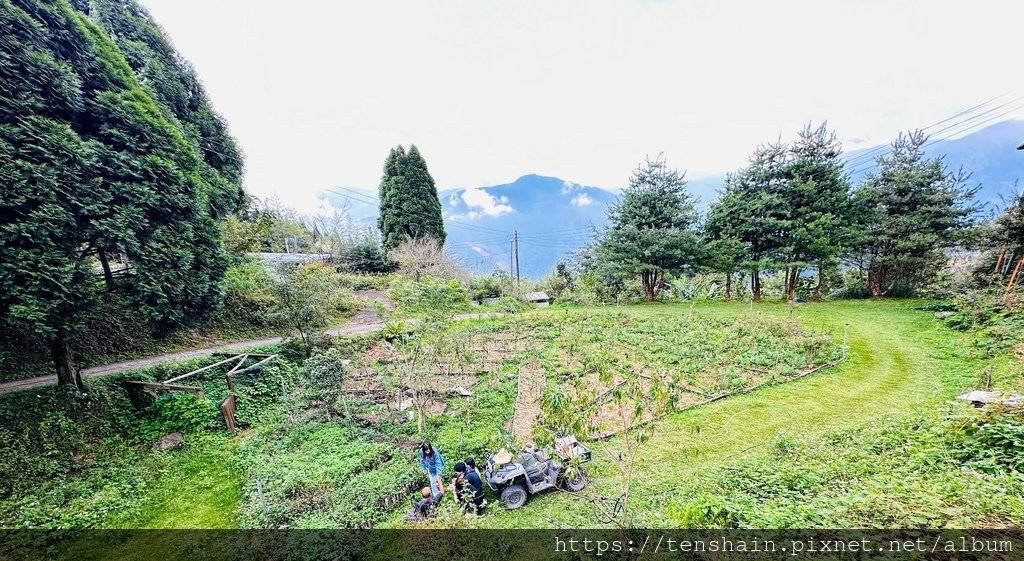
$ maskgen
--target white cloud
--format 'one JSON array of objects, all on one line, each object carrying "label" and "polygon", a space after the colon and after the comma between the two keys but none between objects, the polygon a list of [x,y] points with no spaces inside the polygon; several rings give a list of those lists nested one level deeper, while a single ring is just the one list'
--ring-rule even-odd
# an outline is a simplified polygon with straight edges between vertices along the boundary
[{"label": "white cloud", "polygon": [[595,201],[587,193],[581,193],[575,197],[571,200],[571,204],[575,206],[587,206],[593,203]]},{"label": "white cloud", "polygon": [[475,244],[470,246],[470,247],[474,252],[483,257],[490,257],[491,253],[487,251],[484,247]]},{"label": "white cloud", "polygon": [[[1024,2],[995,0],[977,8],[955,0],[890,2],[797,0],[722,2],[563,1],[481,2],[466,0],[359,2],[293,1],[286,10],[273,0],[142,0],[185,58],[189,59],[247,156],[245,188],[261,198],[277,193],[288,206],[303,207],[302,201],[331,185],[375,186],[390,147],[415,143],[420,148],[440,189],[501,183],[531,172],[612,189],[623,185],[643,156],[663,153],[669,163],[696,179],[737,169],[760,142],[793,137],[806,122],[827,119],[850,147],[887,143],[901,130],[927,126],[1007,91],[1024,94],[1019,41]],[[635,87],[627,76],[657,76],[658,88]],[[396,73],[393,60],[416,59]],[[956,40],[920,41],[947,35],[955,29]],[[816,80],[793,80],[793,74],[805,71]],[[912,61],[891,53],[919,53]],[[422,84],[411,97],[407,84]]]},{"label": "white cloud", "polygon": [[579,187],[579,185],[571,181],[565,180],[561,191],[564,194],[570,193],[570,192]]},{"label": "white cloud", "polygon": [[476,218],[482,216],[496,217],[514,212],[514,208],[507,203],[507,197],[500,200],[489,194],[483,188],[468,188],[463,191],[462,196],[463,201],[471,211],[469,214],[471,218]]}]

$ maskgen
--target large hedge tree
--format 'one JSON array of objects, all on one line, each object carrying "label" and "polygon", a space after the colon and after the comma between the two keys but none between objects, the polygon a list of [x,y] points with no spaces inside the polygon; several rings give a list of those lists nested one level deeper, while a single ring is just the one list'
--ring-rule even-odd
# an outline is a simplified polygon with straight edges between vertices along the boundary
[{"label": "large hedge tree", "polygon": [[393,250],[406,241],[429,237],[443,245],[446,239],[441,206],[434,181],[418,148],[413,144],[407,153],[401,145],[392,149],[386,159],[379,192],[380,210],[378,225],[381,232],[382,246],[385,251]]},{"label": "large hedge tree", "polygon": [[[115,294],[159,328],[191,324],[213,309],[221,296],[219,282],[225,267],[220,219],[237,209],[244,196],[240,188],[241,158],[217,117],[211,112],[197,81],[184,90],[201,117],[193,121],[187,112],[177,114],[158,90],[172,90],[175,81],[189,82],[189,72],[166,71],[163,86],[140,78],[156,59],[144,53],[139,60],[148,61],[133,68],[106,30],[65,0],[0,0],[0,135],[0,247],[0,286],[0,310],[6,321],[34,331],[47,341],[60,384],[83,388],[72,348],[73,339],[91,308],[103,297]],[[129,19],[158,44],[169,45],[135,1],[111,2],[75,2],[82,11],[96,6],[99,22]],[[130,24],[114,33],[117,37],[131,36]],[[181,61],[170,51],[169,60]]]}]

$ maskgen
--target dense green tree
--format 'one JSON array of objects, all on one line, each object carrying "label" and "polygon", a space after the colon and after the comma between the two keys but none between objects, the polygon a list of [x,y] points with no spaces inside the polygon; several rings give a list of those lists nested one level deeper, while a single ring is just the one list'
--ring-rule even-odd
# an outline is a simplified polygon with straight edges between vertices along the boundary
[{"label": "dense green tree", "polygon": [[442,246],[446,239],[441,206],[435,184],[417,147],[412,145],[407,153],[401,145],[391,150],[385,162],[383,175],[380,186],[380,214],[378,221],[384,251],[391,251],[406,241],[426,237],[433,238]]},{"label": "dense green tree", "polygon": [[0,247],[0,286],[0,312],[8,322],[33,330],[48,342],[60,383],[82,387],[71,344],[87,313],[105,293],[117,292],[133,308],[159,327],[184,326],[200,319],[217,305],[225,263],[220,219],[236,209],[242,197],[237,174],[222,173],[203,159],[195,137],[148,93],[106,32],[64,0],[0,0],[0,119]]},{"label": "dense green tree", "polygon": [[786,219],[780,235],[779,262],[785,270],[784,298],[793,301],[797,283],[804,269],[812,266],[819,272],[815,295],[820,297],[823,276],[822,271],[833,266],[841,254],[850,247],[856,234],[855,207],[853,203],[850,184],[844,173],[841,160],[842,148],[837,136],[823,124],[817,128],[806,127],[799,133],[798,138],[789,148],[789,161],[786,166],[782,197],[786,204]]},{"label": "dense green tree", "polygon": [[708,249],[721,245],[733,254],[731,258],[742,258],[739,266],[749,272],[753,301],[760,301],[762,293],[761,273],[778,268],[780,251],[784,246],[785,235],[790,224],[791,211],[786,196],[788,148],[780,142],[759,146],[751,157],[747,167],[727,177],[722,200],[711,224],[723,236]]},{"label": "dense green tree", "polygon": [[766,271],[783,271],[783,297],[789,301],[795,298],[796,286],[804,271],[810,268],[818,270],[818,284],[814,292],[820,296],[822,271],[834,268],[839,258],[853,243],[856,231],[856,210],[841,160],[841,146],[836,136],[823,124],[818,127],[806,126],[792,145],[777,142],[760,146],[751,157],[748,166],[727,178],[722,198],[711,207],[705,227],[707,265],[713,270],[726,273],[742,268],[749,270],[754,301],[761,300],[761,274]]},{"label": "dense green tree", "polygon": [[648,159],[634,171],[629,183],[618,200],[608,210],[608,228],[602,233],[595,247],[595,256],[599,267],[609,271],[620,278],[639,277],[646,300],[652,301],[658,297],[665,285],[665,273],[677,272],[696,265],[698,252],[698,237],[696,232],[697,214],[692,196],[687,192],[684,174],[668,167],[666,162],[660,157],[652,161]]},{"label": "dense green tree", "polygon": [[743,218],[741,202],[735,193],[725,192],[710,207],[704,224],[702,245],[704,253],[704,265],[706,269],[725,275],[725,300],[733,299],[733,278],[742,265],[746,257],[746,248],[740,236]]},{"label": "dense green tree", "polygon": [[946,261],[944,251],[958,243],[965,228],[971,224],[978,209],[972,198],[978,189],[967,186],[968,176],[961,170],[948,170],[941,158],[926,158],[923,148],[929,138],[920,131],[900,135],[892,144],[891,152],[876,159],[879,170],[870,175],[856,192],[855,199],[864,213],[864,236],[858,250],[868,272],[868,288],[873,297],[882,297],[897,283],[919,285],[932,279],[938,270]]}]

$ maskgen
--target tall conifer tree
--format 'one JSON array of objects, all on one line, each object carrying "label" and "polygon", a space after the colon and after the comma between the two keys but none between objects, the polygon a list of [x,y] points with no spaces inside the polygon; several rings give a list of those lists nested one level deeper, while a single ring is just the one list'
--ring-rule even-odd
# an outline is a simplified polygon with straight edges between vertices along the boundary
[{"label": "tall conifer tree", "polygon": [[380,186],[380,214],[377,225],[381,231],[383,248],[390,251],[407,240],[428,237],[433,238],[443,245],[446,239],[441,206],[435,184],[417,147],[412,145],[407,153],[401,145],[392,149],[385,162],[383,175]]}]

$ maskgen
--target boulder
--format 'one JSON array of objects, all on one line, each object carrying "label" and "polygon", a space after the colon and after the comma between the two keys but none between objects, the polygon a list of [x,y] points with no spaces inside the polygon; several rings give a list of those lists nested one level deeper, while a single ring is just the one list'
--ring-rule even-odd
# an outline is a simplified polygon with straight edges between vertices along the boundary
[{"label": "boulder", "polygon": [[184,444],[184,438],[182,434],[177,432],[173,432],[162,437],[154,444],[153,449],[155,451],[167,451],[176,449],[182,447]]},{"label": "boulder", "polygon": [[473,396],[473,392],[469,390],[462,386],[456,386],[448,390],[448,393],[458,395],[464,397],[469,397]]}]

